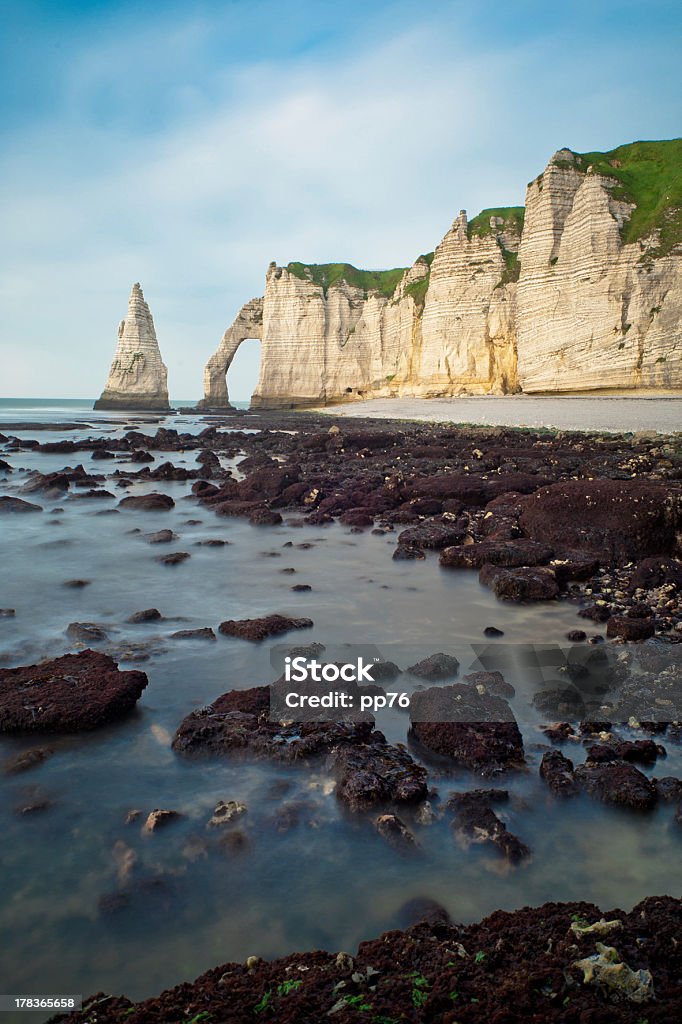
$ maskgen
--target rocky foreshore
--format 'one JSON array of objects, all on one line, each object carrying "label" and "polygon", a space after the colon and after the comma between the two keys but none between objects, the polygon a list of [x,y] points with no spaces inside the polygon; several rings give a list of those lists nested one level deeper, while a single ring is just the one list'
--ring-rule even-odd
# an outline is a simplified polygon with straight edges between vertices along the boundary
[{"label": "rocky foreshore", "polygon": [[[47,530],[60,510],[87,498],[91,515],[110,515],[149,553],[150,573],[191,573],[193,549],[165,553],[178,537],[177,503],[206,523],[234,517],[252,524],[258,537],[285,525],[282,549],[311,548],[299,529],[339,523],[347,536],[370,531],[409,577],[417,563],[433,574],[474,572],[501,602],[575,607],[575,626],[565,635],[570,652],[549,683],[524,698],[544,725],[523,722],[514,685],[496,667],[461,675],[457,658],[438,650],[412,664],[381,663],[368,693],[381,695],[400,676],[414,691],[401,742],[388,739],[370,714],[361,719],[294,723],[271,718],[279,680],[237,678],[221,696],[185,704],[163,741],[172,757],[257,761],[327,774],[332,798],[359,828],[372,829],[379,852],[403,858],[424,855],[426,826],[439,822],[459,848],[483,847],[504,871],[520,870],[533,855],[532,837],[514,834],[524,803],[517,782],[525,777],[552,804],[578,797],[620,809],[627,816],[660,813],[674,843],[682,817],[682,780],[657,765],[679,743],[682,706],[678,652],[682,641],[682,443],[679,435],[611,435],[385,422],[337,423],[313,414],[236,414],[207,418],[197,434],[161,427],[148,434],[131,425],[118,434],[46,441],[1,435],[4,483],[0,512]],[[141,1004],[101,993],[65,1020],[104,1024],[121,1021],[213,1024],[261,1019],[301,1022],[368,1020],[380,1024],[408,1021],[560,1021],[570,1024],[670,1021],[682,1004],[678,941],[681,901],[664,896],[647,899],[628,914],[584,903],[556,904],[489,916],[478,925],[454,926],[442,909],[430,907],[428,920],[362,944],[356,953],[311,953],[223,966]],[[37,742],[3,764],[7,776],[36,770],[55,753],[38,736],[96,729],[130,715],[149,681],[143,672],[119,671],[118,662],[151,659],[164,644],[202,639],[256,648],[271,637],[309,656],[323,656],[324,646],[308,638],[315,616],[283,614],[274,603],[255,616],[214,620],[200,629],[183,630],[141,600],[120,620],[136,628],[150,623],[164,635],[116,644],[108,624],[74,620],[65,629],[66,641],[79,653],[0,670],[0,732]],[[225,857],[249,847],[251,827],[234,826],[247,807],[233,799],[217,804],[200,844],[203,857],[219,846]],[[114,845],[119,888],[99,898],[103,918],[136,902],[135,849],[122,839]],[[170,832],[184,829],[185,806],[140,803],[144,835],[173,822]],[[285,799],[277,809],[278,831],[286,832],[308,814],[304,801]],[[24,453],[63,456],[66,466],[46,472],[21,470]],[[37,791],[16,808],[23,815],[49,808],[49,799]],[[480,635],[497,645],[505,636],[493,621],[480,623]],[[196,541],[212,557],[233,541],[218,538]],[[91,585],[85,573],[63,582],[73,592]],[[264,811],[255,805],[248,814],[257,838]],[[164,874],[145,879],[163,885]]]},{"label": "rocky foreshore", "polygon": [[404,914],[421,920],[404,930],[393,930],[360,945],[356,952],[300,952],[268,962],[251,955],[242,963],[221,964],[196,979],[139,1002],[101,992],[86,999],[82,1011],[51,1019],[66,1024],[247,1024],[266,1019],[285,1024],[319,1024],[323,1021],[342,1022],[462,1024],[547,1024],[669,1024],[678,1019],[682,1002],[682,900],[651,896],[626,913],[619,909],[603,912],[590,902],[556,903],[509,912],[498,911],[476,924],[454,925],[444,910],[426,899],[404,907]]}]

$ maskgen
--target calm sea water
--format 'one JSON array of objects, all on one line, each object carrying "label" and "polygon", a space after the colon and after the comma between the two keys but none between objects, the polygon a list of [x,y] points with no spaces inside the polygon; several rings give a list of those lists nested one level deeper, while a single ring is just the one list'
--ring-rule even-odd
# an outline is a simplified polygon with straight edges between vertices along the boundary
[{"label": "calm sea water", "polygon": [[[473,573],[440,571],[435,556],[416,563],[392,562],[392,538],[350,533],[344,526],[258,528],[238,519],[218,519],[188,497],[190,483],[136,484],[130,494],[159,488],[177,501],[171,512],[98,514],[117,501],[63,499],[45,503],[45,514],[2,518],[0,606],[16,608],[16,618],[0,619],[0,665],[27,664],[71,650],[64,631],[71,621],[98,622],[116,643],[151,641],[153,656],[140,667],[150,681],[133,717],[89,735],[48,738],[55,755],[29,774],[0,778],[0,935],[2,991],[32,993],[113,991],[140,999],[222,962],[309,948],[353,949],[359,941],[396,924],[399,907],[411,897],[428,896],[444,904],[457,921],[471,921],[493,910],[558,899],[585,899],[628,908],[647,894],[682,895],[682,869],[669,806],[641,818],[580,798],[564,802],[552,799],[537,776],[541,736],[524,674],[510,667],[508,675],[519,691],[512,704],[525,734],[529,768],[506,783],[515,795],[503,815],[535,853],[528,865],[512,870],[482,847],[459,848],[445,819],[417,829],[422,855],[406,860],[387,848],[373,831],[371,816],[350,816],[335,800],[332,780],[321,764],[313,768],[178,759],[169,744],[182,717],[226,691],[271,682],[270,647],[220,636],[216,643],[168,640],[172,631],[274,612],[311,616],[315,629],[286,636],[289,642],[374,643],[405,667],[417,653],[452,652],[467,670],[486,624],[503,628],[506,642],[564,642],[566,631],[581,624],[569,603],[519,607],[498,603]],[[125,428],[105,413],[94,431],[92,409],[77,402],[24,405],[21,417],[85,421],[66,437],[115,436]],[[247,853],[228,856],[205,825],[218,799],[246,802]],[[31,469],[57,470],[70,462],[66,455],[21,452],[6,456],[16,471],[0,482],[0,494],[17,494]],[[125,825],[128,810],[177,809],[184,817],[158,834],[142,835],[141,822]],[[101,902],[124,891],[117,876],[122,847],[134,852],[136,865],[128,903]],[[477,783],[469,774],[432,772],[439,794]],[[408,720],[396,711],[379,722],[392,741],[405,741]],[[289,801],[302,802],[299,825],[281,832],[276,813]],[[148,546],[140,534],[168,526],[179,535],[172,545]],[[0,762],[40,741],[0,737]],[[158,607],[165,621],[134,626],[125,622],[132,611]],[[45,797],[53,806],[41,813],[17,817],[14,808]],[[174,568],[160,565],[156,555],[188,550],[191,559]],[[673,746],[657,774],[680,774],[682,758]],[[166,417],[176,429],[198,431],[205,425],[195,416]],[[77,460],[96,473],[111,472],[115,465],[79,453]],[[174,463],[195,466],[195,452],[171,455]],[[17,420],[19,409],[2,401],[0,416]],[[63,586],[74,576],[91,582],[81,590]],[[230,542],[223,548],[198,546],[211,537]],[[309,593],[292,593],[292,582],[311,584]],[[41,442],[65,436],[47,430]],[[155,421],[138,428],[155,432]]]}]

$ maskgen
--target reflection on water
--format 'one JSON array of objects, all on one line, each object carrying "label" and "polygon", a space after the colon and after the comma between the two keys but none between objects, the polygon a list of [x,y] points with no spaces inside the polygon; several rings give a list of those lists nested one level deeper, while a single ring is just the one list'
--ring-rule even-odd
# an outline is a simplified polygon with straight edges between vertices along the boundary
[{"label": "reflection on water", "polygon": [[[465,672],[487,624],[504,629],[504,643],[559,643],[576,623],[574,606],[562,603],[523,608],[498,603],[473,573],[439,571],[435,557],[412,563],[391,561],[392,538],[352,533],[343,527],[259,528],[237,519],[219,519],[187,498],[189,483],[135,484],[134,492],[157,489],[173,495],[177,506],[169,513],[96,514],[114,502],[65,498],[45,503],[46,515],[3,517],[3,564],[0,606],[16,608],[16,618],[0,619],[0,654],[3,664],[21,664],[69,650],[64,632],[70,621],[96,621],[106,629],[113,644],[156,640],[155,655],[142,665],[151,680],[133,717],[95,734],[49,739],[55,755],[28,774],[0,778],[2,991],[116,991],[140,998],[225,961],[255,954],[268,957],[304,948],[352,949],[359,941],[397,923],[398,908],[412,896],[429,896],[444,904],[456,920],[473,920],[498,907],[512,908],[549,899],[586,899],[627,908],[649,893],[682,894],[679,846],[667,805],[645,818],[617,812],[582,798],[564,802],[553,799],[536,775],[542,739],[522,668],[509,666],[507,675],[518,691],[512,703],[524,730],[529,769],[506,782],[514,798],[500,813],[535,853],[528,865],[509,871],[481,848],[460,849],[445,817],[429,827],[415,826],[422,849],[418,857],[402,859],[376,837],[369,817],[351,816],[338,805],[325,768],[182,760],[170,750],[170,738],[184,715],[228,690],[272,681],[269,647],[220,636],[215,643],[168,640],[172,631],[274,612],[311,616],[315,629],[290,635],[292,643],[377,644],[390,658],[409,647],[456,654]],[[242,801],[249,810],[239,822],[248,842],[241,853],[221,845],[221,830],[205,828],[218,799]],[[88,456],[12,454],[12,465],[49,471],[77,461],[96,473],[112,469]],[[142,834],[144,816],[155,807],[176,809],[184,817],[153,835]],[[431,779],[442,799],[453,788],[476,785],[473,776],[432,769]],[[390,740],[405,741],[408,718],[395,710],[379,721]],[[148,545],[141,534],[169,527],[180,536],[171,545]],[[126,625],[132,611],[158,607],[166,621]],[[36,744],[36,740],[0,739],[0,760]],[[18,817],[13,809],[41,797],[54,802],[46,812]],[[175,568],[158,564],[156,556],[177,550],[190,552],[190,559]],[[680,753],[672,746],[658,774],[679,774]],[[17,471],[1,489],[15,494],[25,475]],[[194,466],[196,454],[171,454],[173,463]],[[129,884],[121,888],[122,860],[132,865]],[[62,586],[73,577],[90,581],[83,589]],[[199,540],[228,540],[224,547],[199,546]],[[293,582],[312,585],[308,593],[291,592]],[[125,825],[130,809],[142,810],[142,818]],[[172,426],[188,430],[189,418],[176,417]],[[567,753],[583,757],[578,745]]]}]

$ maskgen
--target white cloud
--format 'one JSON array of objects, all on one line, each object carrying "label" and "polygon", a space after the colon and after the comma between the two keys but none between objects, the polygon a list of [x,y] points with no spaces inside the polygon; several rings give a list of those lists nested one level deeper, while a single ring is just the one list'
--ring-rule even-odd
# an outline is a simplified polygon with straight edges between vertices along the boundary
[{"label": "white cloud", "polygon": [[[157,24],[121,48],[109,42],[88,48],[74,64],[65,93],[63,123],[31,126],[14,140],[1,170],[4,232],[0,338],[3,394],[97,395],[103,385],[131,281],[140,279],[151,304],[174,398],[199,398],[203,365],[241,303],[260,293],[268,260],[350,261],[362,266],[404,265],[438,241],[459,209],[522,202],[524,183],[540,170],[554,148],[603,125],[618,106],[618,96],[585,106],[589,83],[573,82],[573,92],[566,91],[571,61],[554,60],[551,80],[537,84],[548,58],[541,44],[475,53],[456,45],[456,30],[436,22],[388,36],[384,42],[325,63],[313,59],[218,68],[203,91],[183,85],[174,91],[175,117],[144,132],[120,119],[94,116],[99,96],[114,89],[114,109],[137,102],[135,83],[170,79],[163,53],[185,61],[199,60],[211,26],[192,20],[185,34],[174,24],[164,37]],[[244,397],[239,378],[230,386],[234,397]],[[142,78],[134,70],[147,60]],[[605,139],[604,147],[626,139]]]}]

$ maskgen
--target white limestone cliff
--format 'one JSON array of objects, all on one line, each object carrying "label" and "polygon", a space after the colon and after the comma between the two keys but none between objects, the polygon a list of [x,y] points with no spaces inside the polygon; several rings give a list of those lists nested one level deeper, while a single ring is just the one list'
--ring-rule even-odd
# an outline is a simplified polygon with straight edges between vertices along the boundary
[{"label": "white limestone cliff", "polygon": [[632,242],[622,241],[635,205],[622,199],[621,182],[594,168],[568,149],[554,154],[545,172],[528,186],[525,222],[522,210],[488,211],[469,224],[463,210],[432,255],[415,261],[388,296],[374,276],[346,268],[353,283],[336,277],[326,286],[323,267],[269,265],[263,299],[252,300],[241,311],[206,368],[204,407],[226,405],[225,371],[244,337],[261,338],[261,374],[251,403],[256,407],[301,406],[397,395],[415,396],[653,388],[682,389],[682,244],[660,246],[660,228]]},{"label": "white limestone cliff", "polygon": [[520,250],[521,272],[518,287],[517,342],[520,385],[526,392],[682,387],[682,253],[656,256],[656,235],[625,245],[621,239],[621,227],[633,208],[612,196],[618,181],[593,173],[579,171],[572,151],[562,150],[553,156],[544,174],[528,185],[525,225]]},{"label": "white limestone cliff", "polygon": [[166,366],[162,361],[152,316],[139,283],[135,283],[132,288],[126,317],[119,326],[117,347],[104,390],[94,405],[94,409],[108,409],[169,410]]}]

